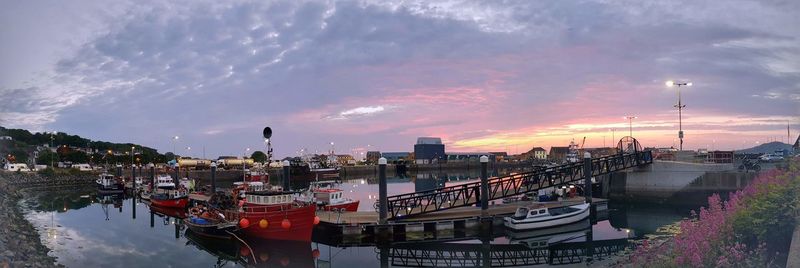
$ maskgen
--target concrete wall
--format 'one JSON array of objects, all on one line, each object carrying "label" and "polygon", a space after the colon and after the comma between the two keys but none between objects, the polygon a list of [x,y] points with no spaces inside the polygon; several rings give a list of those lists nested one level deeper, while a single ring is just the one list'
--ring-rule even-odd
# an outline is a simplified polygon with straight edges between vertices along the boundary
[{"label": "concrete wall", "polygon": [[650,165],[621,172],[616,172],[610,175],[607,184],[609,186],[608,197],[616,200],[639,201],[647,201],[661,203],[685,204],[702,203],[711,192],[728,192],[737,190],[746,185],[755,177],[756,173],[737,172],[731,164],[705,164],[667,161],[657,161]]}]

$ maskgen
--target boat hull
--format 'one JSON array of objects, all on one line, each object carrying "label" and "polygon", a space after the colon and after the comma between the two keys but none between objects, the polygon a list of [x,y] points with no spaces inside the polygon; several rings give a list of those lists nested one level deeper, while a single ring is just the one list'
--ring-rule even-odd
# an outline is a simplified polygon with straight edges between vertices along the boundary
[{"label": "boat hull", "polygon": [[[307,241],[311,241],[311,237],[314,225],[313,226],[316,208],[312,205],[305,205],[307,206],[286,208],[282,212],[281,209],[265,211],[258,207],[251,209],[245,208],[245,211],[238,214],[240,219],[246,218],[251,224],[247,227],[240,230],[248,237],[256,237],[265,239],[280,240]],[[287,218],[290,223],[290,227],[285,229],[282,225],[282,221]],[[266,228],[261,228],[259,222],[263,219],[267,220],[267,224]]]},{"label": "boat hull", "polygon": [[188,204],[188,197],[174,198],[166,199],[156,198],[152,196],[150,197],[151,205],[153,206],[169,208],[185,208]]},{"label": "boat hull", "polygon": [[507,217],[504,220],[505,227],[514,230],[526,230],[548,228],[570,224],[583,220],[589,217],[590,213],[590,204],[580,205],[581,209],[578,211],[561,215],[539,219],[527,219],[517,220]]},{"label": "boat hull", "polygon": [[221,227],[221,225],[217,223],[218,224],[206,223],[208,224],[197,223],[191,218],[185,218],[183,221],[189,230],[200,236],[212,238],[223,239],[232,239],[231,234],[226,231],[232,231],[235,226],[231,226],[226,228]]},{"label": "boat hull", "polygon": [[354,201],[331,205],[326,205],[322,206],[322,210],[329,211],[338,211],[342,210],[346,211],[353,212],[357,211],[360,203],[360,200],[356,200]]}]

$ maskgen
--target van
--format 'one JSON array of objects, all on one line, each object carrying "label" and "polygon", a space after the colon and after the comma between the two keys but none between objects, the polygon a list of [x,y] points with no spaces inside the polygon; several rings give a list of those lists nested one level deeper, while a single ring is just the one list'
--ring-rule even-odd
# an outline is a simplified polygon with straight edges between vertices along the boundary
[{"label": "van", "polygon": [[4,170],[9,171],[15,172],[18,171],[25,172],[29,172],[31,171],[27,165],[28,164],[20,163],[8,163],[4,165]]},{"label": "van", "polygon": [[70,167],[77,169],[81,171],[92,171],[92,167],[88,164],[74,164]]}]

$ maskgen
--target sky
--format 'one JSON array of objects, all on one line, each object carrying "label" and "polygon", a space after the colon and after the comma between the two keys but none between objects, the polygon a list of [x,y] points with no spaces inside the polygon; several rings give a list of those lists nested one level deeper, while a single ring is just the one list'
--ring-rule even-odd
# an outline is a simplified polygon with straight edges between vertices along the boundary
[{"label": "sky", "polygon": [[[338,154],[370,150],[411,152],[418,136],[442,137],[448,152],[491,151],[524,152],[533,147],[566,146],[572,139],[579,143],[586,137],[585,147],[610,146],[631,132],[645,148],[677,146],[678,118],[678,88],[665,86],[665,81],[693,82],[691,87],[680,87],[685,149],[740,149],[775,140],[787,142],[787,124],[792,128],[792,143],[800,131],[800,4],[796,1],[358,1],[72,1],[36,0],[0,2],[0,125],[34,131],[59,131],[112,142],[132,142],[189,156],[240,155],[250,150],[264,150],[261,128],[269,125],[273,130],[272,143],[277,156],[297,155],[298,151],[322,152],[334,147]],[[637,116],[630,123],[624,116]]]}]

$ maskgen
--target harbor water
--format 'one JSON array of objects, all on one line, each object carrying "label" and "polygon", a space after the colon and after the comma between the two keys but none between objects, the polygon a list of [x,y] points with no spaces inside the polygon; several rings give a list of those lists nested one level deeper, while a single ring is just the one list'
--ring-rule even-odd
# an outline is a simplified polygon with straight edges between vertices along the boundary
[{"label": "harbor water", "polygon": [[[179,211],[153,210],[141,200],[127,196],[97,196],[93,186],[67,188],[28,190],[21,204],[27,218],[37,229],[44,244],[51,249],[50,255],[58,258],[58,262],[69,267],[204,267],[359,267],[478,266],[490,256],[491,266],[515,266],[531,264],[543,266],[596,261],[608,258],[629,246],[631,241],[655,232],[659,227],[671,224],[687,216],[692,207],[671,207],[655,205],[638,205],[610,202],[608,211],[586,226],[566,226],[553,234],[524,235],[500,230],[493,235],[470,240],[439,242],[412,241],[382,246],[350,246],[346,247],[315,242],[297,242],[254,240],[211,240],[199,237],[187,230],[180,220],[184,213]],[[420,191],[475,181],[478,174],[440,173],[389,177],[389,195]],[[378,193],[377,178],[367,177],[344,178],[340,185],[347,197],[361,200],[359,211],[372,211]]]}]

